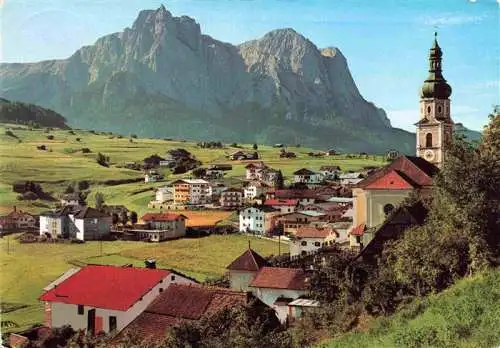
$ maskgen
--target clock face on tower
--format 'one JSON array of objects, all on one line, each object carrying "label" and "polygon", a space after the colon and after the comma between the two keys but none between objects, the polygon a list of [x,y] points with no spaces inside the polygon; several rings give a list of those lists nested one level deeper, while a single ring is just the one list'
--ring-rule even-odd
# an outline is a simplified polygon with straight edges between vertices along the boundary
[{"label": "clock face on tower", "polygon": [[424,157],[428,162],[429,160],[429,162],[433,160],[435,156],[434,151],[430,150],[426,150],[424,153]]}]

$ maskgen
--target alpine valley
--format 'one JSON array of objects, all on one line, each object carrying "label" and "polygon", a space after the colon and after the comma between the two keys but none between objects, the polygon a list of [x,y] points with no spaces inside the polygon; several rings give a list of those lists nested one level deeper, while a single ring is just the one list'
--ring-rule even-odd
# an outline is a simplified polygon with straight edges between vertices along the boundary
[{"label": "alpine valley", "polygon": [[153,137],[248,142],[298,144],[356,152],[360,151],[381,152],[394,148],[406,153],[413,153],[415,148],[415,135],[392,127],[384,111],[362,97],[350,73],[346,59],[338,48],[318,48],[310,41],[292,29],[275,30],[258,39],[235,46],[214,39],[201,33],[199,24],[189,17],[175,17],[162,6],[156,10],[142,10],[131,28],[99,38],[94,45],[82,47],[67,59],[22,64],[10,63],[0,64],[1,96],[9,100],[32,103],[54,110],[67,118],[69,126]]}]

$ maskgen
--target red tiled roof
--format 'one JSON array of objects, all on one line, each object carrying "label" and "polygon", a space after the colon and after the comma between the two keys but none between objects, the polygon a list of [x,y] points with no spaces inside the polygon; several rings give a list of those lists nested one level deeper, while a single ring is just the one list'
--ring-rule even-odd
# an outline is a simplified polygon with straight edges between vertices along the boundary
[{"label": "red tiled roof", "polygon": [[183,322],[191,322],[199,320],[203,317],[215,314],[226,308],[230,308],[247,303],[247,294],[244,292],[240,292],[222,288],[212,287],[204,287],[194,284],[190,285],[172,284],[153,301],[151,305],[124,329],[114,341],[118,342],[126,338],[127,333],[138,335],[140,338],[154,340],[161,340],[165,338],[167,328]]},{"label": "red tiled roof", "polygon": [[298,204],[298,200],[296,199],[269,199],[264,202],[264,205],[271,206],[295,206]]},{"label": "red tiled roof", "polygon": [[357,236],[362,236],[364,233],[365,228],[365,224],[364,223],[357,226],[350,231],[350,235]]},{"label": "red tiled roof", "polygon": [[433,182],[432,177],[438,172],[438,168],[424,159],[418,157],[408,156],[400,156],[390,164],[377,171],[357,184],[356,187],[360,188],[364,188],[384,176],[389,172],[393,170],[397,170],[399,174],[406,175],[405,180],[410,180],[418,186],[431,186]]},{"label": "red tiled roof", "polygon": [[297,228],[297,230],[295,236],[301,238],[325,238],[331,235],[335,231],[330,227],[326,227],[322,228],[311,226],[301,226]]},{"label": "red tiled roof", "polygon": [[405,175],[401,173],[397,170],[391,170],[380,177],[366,186],[365,185],[365,189],[374,189],[397,190],[403,190],[416,188],[417,186],[409,180],[404,178]]},{"label": "red tiled roof", "polygon": [[168,213],[147,213],[140,219],[143,221],[174,221],[181,217],[185,219],[187,219],[187,217],[181,214],[170,213],[166,212]]},{"label": "red tiled roof", "polygon": [[169,274],[168,270],[127,267],[91,265],[85,267],[53,288],[38,298],[42,301],[84,305],[101,308],[125,311],[153,288],[157,284]]},{"label": "red tiled roof", "polygon": [[240,256],[236,259],[229,265],[228,264],[227,269],[231,270],[246,271],[257,271],[263,267],[268,265],[267,261],[261,256],[253,250],[249,248]]},{"label": "red tiled roof", "polygon": [[251,287],[283,289],[298,290],[305,290],[305,275],[303,269],[271,267],[263,267],[256,276],[250,285]]},{"label": "red tiled roof", "polygon": [[314,190],[310,189],[283,189],[281,190],[276,190],[274,191],[275,197],[280,199],[303,198],[314,198],[317,194],[318,192]]}]

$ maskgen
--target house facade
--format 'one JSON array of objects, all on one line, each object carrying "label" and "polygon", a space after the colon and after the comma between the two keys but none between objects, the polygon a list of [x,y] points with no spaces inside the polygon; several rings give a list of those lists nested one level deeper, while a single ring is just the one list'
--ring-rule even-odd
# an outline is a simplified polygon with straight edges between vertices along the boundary
[{"label": "house facade", "polygon": [[252,233],[262,235],[264,235],[266,231],[265,218],[265,211],[256,207],[248,207],[240,211],[239,216],[239,231],[245,233]]},{"label": "house facade", "polygon": [[294,183],[301,183],[309,185],[316,185],[320,184],[323,180],[323,176],[320,172],[316,172],[306,168],[303,168],[298,170],[293,173],[294,177]]},{"label": "house facade", "polygon": [[28,213],[21,210],[17,210],[16,206],[14,206],[12,211],[5,217],[5,225],[12,225],[14,228],[19,230],[24,229],[33,229],[37,227],[37,221],[36,217]]},{"label": "house facade", "polygon": [[268,185],[262,182],[258,181],[250,181],[244,188],[244,196],[245,200],[250,201],[254,200],[258,197],[264,194],[269,187]]},{"label": "house facade", "polygon": [[261,172],[269,167],[262,162],[254,162],[256,163],[251,163],[246,166],[246,180],[260,180],[261,176]]},{"label": "house facade", "polygon": [[182,179],[176,181],[172,184],[174,188],[174,203],[182,205],[183,204],[205,204],[209,202],[210,198],[209,194],[210,192],[210,186],[208,181],[201,179]]},{"label": "house facade", "polygon": [[324,247],[333,245],[337,237],[337,233],[330,227],[301,226],[297,230],[290,246],[290,255],[291,257],[313,253]]},{"label": "house facade", "polygon": [[164,290],[174,283],[188,284],[194,281],[167,270],[127,267],[89,265],[72,274],[68,277],[63,276],[45,288],[45,292],[39,299],[45,303],[45,325],[54,328],[70,325],[75,330],[84,330],[94,334],[102,331],[107,333],[120,331],[145,310],[148,305]]},{"label": "house facade", "polygon": [[319,170],[319,171],[325,179],[331,180],[335,179],[337,173],[340,173],[341,170],[339,166],[321,166]]},{"label": "house facade", "polygon": [[289,314],[288,303],[307,294],[306,285],[306,277],[303,269],[272,267],[262,267],[248,287],[252,290],[252,294],[268,306],[274,309],[280,322],[285,323]]},{"label": "house facade", "polygon": [[135,226],[129,231],[136,234],[139,240],[148,240],[154,242],[160,242],[166,240],[184,237],[186,234],[186,225],[185,221],[187,217],[181,214],[178,214],[166,212],[167,213],[147,213],[143,216],[141,218],[145,225]]},{"label": "house facade", "polygon": [[266,199],[265,203],[264,201],[264,206],[271,207],[278,210],[283,214],[288,213],[294,212],[297,209],[299,201],[296,199]]},{"label": "house facade", "polygon": [[222,208],[238,208],[242,206],[243,204],[243,190],[235,188],[228,188],[220,194],[220,204]]}]

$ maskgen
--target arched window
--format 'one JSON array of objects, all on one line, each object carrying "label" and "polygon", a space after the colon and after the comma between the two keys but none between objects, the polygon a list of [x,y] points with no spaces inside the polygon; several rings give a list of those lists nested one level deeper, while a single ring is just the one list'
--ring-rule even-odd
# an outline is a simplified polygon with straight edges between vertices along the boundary
[{"label": "arched window", "polygon": [[441,113],[442,109],[442,107],[440,106],[438,106],[438,111],[437,109],[438,113]]},{"label": "arched window", "polygon": [[384,213],[386,216],[390,214],[394,209],[394,206],[391,204],[387,204],[383,207]]},{"label": "arched window", "polygon": [[426,147],[432,147],[432,135],[431,133],[427,133],[426,136]]},{"label": "arched window", "polygon": [[427,109],[427,113],[430,114],[431,112],[431,106],[428,106]]}]

